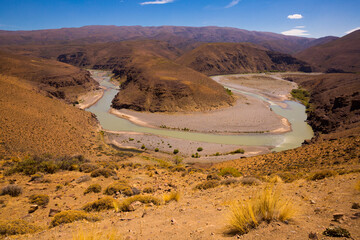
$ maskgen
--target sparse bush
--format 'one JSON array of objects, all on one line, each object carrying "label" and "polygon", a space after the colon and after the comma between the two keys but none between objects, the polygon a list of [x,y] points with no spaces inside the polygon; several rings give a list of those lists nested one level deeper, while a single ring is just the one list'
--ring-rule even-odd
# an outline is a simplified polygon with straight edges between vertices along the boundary
[{"label": "sparse bush", "polygon": [[30,181],[30,182],[34,181],[37,182],[43,179],[43,175],[37,173],[33,175],[32,174]]},{"label": "sparse bush", "polygon": [[83,211],[75,210],[70,210],[68,211],[63,211],[59,213],[55,214],[50,224],[51,227],[54,227],[63,224],[71,223],[76,221],[85,220],[93,222],[101,220],[100,219],[98,216],[87,213]]},{"label": "sparse bush", "polygon": [[102,211],[112,209],[114,208],[114,204],[116,204],[116,200],[114,198],[110,197],[105,197],[103,198],[102,198],[93,202],[88,203],[83,206],[82,209],[83,210],[87,212],[96,211]]},{"label": "sparse bush", "polygon": [[128,198],[119,203],[120,202],[115,202],[114,206],[116,212],[131,211],[131,204],[134,202],[138,201],[145,204],[152,203],[155,205],[161,205],[161,201],[160,199],[153,196],[145,195],[137,195]]},{"label": "sparse bush", "polygon": [[155,148],[154,152],[155,150],[155,152],[159,152],[159,148]]},{"label": "sparse bush", "polygon": [[247,201],[243,202],[238,202],[231,207],[231,214],[229,222],[230,231],[235,232],[242,234],[249,232],[252,228],[256,228],[260,223],[265,222],[269,223],[274,220],[278,220],[283,221],[291,219],[295,213],[295,209],[293,205],[289,201],[282,199],[279,192],[272,189],[274,188],[266,188],[257,196]]},{"label": "sparse bush", "polygon": [[0,195],[9,195],[13,197],[16,197],[20,195],[21,193],[22,195],[22,188],[19,186],[17,185],[12,184],[8,185],[2,188],[0,192]]},{"label": "sparse bush", "polygon": [[207,180],[195,186],[195,188],[200,190],[204,190],[217,187],[220,184],[219,181],[215,180]]},{"label": "sparse bush", "polygon": [[207,175],[207,180],[220,180],[221,179],[217,174],[213,173]]},{"label": "sparse bush", "polygon": [[113,195],[117,193],[118,192],[125,195],[126,196],[130,196],[134,195],[134,193],[131,186],[127,184],[127,183],[123,181],[119,181],[111,184],[106,188],[104,193],[107,195]]},{"label": "sparse bush", "polygon": [[100,168],[102,169],[97,169],[95,170],[91,173],[91,177],[95,177],[104,176],[106,178],[113,176],[116,176],[116,172],[113,170],[106,168]]},{"label": "sparse bush", "polygon": [[141,147],[141,149],[145,149],[145,145],[143,144]]},{"label": "sparse bush", "polygon": [[276,175],[272,177],[267,180],[269,183],[282,183],[283,181],[281,177],[277,175]]},{"label": "sparse bush", "polygon": [[173,152],[173,154],[175,154],[179,153],[179,150],[178,149],[174,149]]},{"label": "sparse bush", "polygon": [[185,172],[186,170],[186,168],[182,166],[174,166],[176,167],[172,168],[172,171],[175,172]]},{"label": "sparse bush", "polygon": [[244,154],[245,152],[245,150],[244,150],[240,148],[241,149],[238,149],[234,151],[230,152],[230,154]]},{"label": "sparse bush", "polygon": [[0,221],[0,236],[3,235],[3,236],[16,235],[32,233],[34,233],[40,230],[41,230],[41,228],[35,225],[29,223],[23,220],[13,220],[9,221]]},{"label": "sparse bush", "polygon": [[236,168],[230,167],[224,167],[226,168],[221,168],[219,174],[221,176],[226,177],[224,176],[240,177],[241,175],[241,174]]},{"label": "sparse bush", "polygon": [[222,181],[221,182],[222,185],[228,185],[240,183],[238,182],[240,181],[234,178],[229,178],[227,179],[226,179]]},{"label": "sparse bush", "polygon": [[171,201],[176,201],[177,203],[180,199],[181,195],[179,192],[170,192],[172,193],[164,194],[163,195],[163,199],[165,203],[165,204]]},{"label": "sparse bush", "polygon": [[199,152],[203,151],[203,148],[202,147],[198,147],[197,150]]},{"label": "sparse bush", "polygon": [[99,166],[91,163],[85,163],[81,165],[80,166],[80,171],[82,172],[89,173],[99,168]]},{"label": "sparse bush", "polygon": [[328,170],[322,170],[324,171],[319,171],[311,174],[308,179],[313,181],[318,180],[324,179],[330,177],[337,175],[338,174],[334,171]]},{"label": "sparse bush", "polygon": [[46,206],[49,202],[49,196],[44,194],[34,194],[29,197],[29,202],[33,204],[35,204],[39,206],[46,207]]},{"label": "sparse bush", "polygon": [[91,177],[87,175],[84,175],[80,177],[76,180],[76,183],[81,183],[86,182],[91,180]]},{"label": "sparse bush", "polygon": [[90,193],[100,193],[102,189],[100,185],[98,184],[93,184],[91,185],[84,191],[84,195]]},{"label": "sparse bush", "polygon": [[252,186],[253,185],[257,185],[261,183],[262,182],[258,179],[254,177],[244,177],[240,179],[241,184],[244,185],[248,185]]},{"label": "sparse bush", "polygon": [[338,226],[334,227],[331,227],[326,229],[323,233],[323,235],[331,237],[342,237],[351,238],[351,236],[348,230],[345,229]]},{"label": "sparse bush", "polygon": [[142,192],[145,193],[154,193],[155,191],[153,187],[147,187],[145,188],[144,188]]}]

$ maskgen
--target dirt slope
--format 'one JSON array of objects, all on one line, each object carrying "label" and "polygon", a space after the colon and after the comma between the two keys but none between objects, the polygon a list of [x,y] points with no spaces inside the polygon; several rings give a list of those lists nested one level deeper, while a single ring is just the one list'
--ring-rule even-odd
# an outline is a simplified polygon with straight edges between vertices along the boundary
[{"label": "dirt slope", "polygon": [[92,148],[96,141],[96,131],[97,121],[91,114],[66,104],[62,101],[46,97],[34,90],[32,85],[21,79],[4,75],[0,75],[0,153],[3,155],[15,155],[51,153],[56,155],[75,154],[90,154]]},{"label": "dirt slope", "polygon": [[343,37],[325,44],[318,45],[307,49],[294,55],[300,59],[320,67],[320,70],[325,71],[333,69],[342,70],[348,72],[360,72],[360,29]]},{"label": "dirt slope", "polygon": [[51,60],[44,59],[11,54],[9,53],[0,51],[0,74],[17,77],[31,84],[35,88],[41,91],[48,96],[54,97],[65,100],[68,102],[75,102],[78,96],[98,87],[98,83],[90,77],[89,72],[70,65]]},{"label": "dirt slope", "polygon": [[311,66],[304,62],[290,56],[290,55],[269,51],[263,47],[248,43],[211,43],[209,44],[205,44],[181,56],[177,61],[179,63],[194,69],[207,75],[215,75],[228,74],[270,71],[302,71],[311,72]]}]

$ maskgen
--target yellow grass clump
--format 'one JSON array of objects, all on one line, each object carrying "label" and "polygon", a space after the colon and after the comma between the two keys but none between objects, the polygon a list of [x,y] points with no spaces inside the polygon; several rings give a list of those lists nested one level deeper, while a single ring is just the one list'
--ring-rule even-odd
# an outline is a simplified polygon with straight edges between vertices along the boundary
[{"label": "yellow grass clump", "polygon": [[113,202],[113,206],[114,206],[116,212],[131,211],[135,210],[131,207],[131,204],[137,201],[146,204],[152,203],[155,205],[161,205],[161,199],[158,198],[153,196],[147,195],[136,195],[131,197],[130,197],[120,202]]},{"label": "yellow grass clump", "polygon": [[103,231],[105,230],[98,229],[96,230],[92,228],[91,230],[87,229],[85,232],[83,228],[82,227],[79,231],[73,234],[73,240],[119,240],[123,239],[117,232],[115,229],[107,230]]},{"label": "yellow grass clump", "polygon": [[360,191],[360,181],[359,179],[355,185],[355,189],[359,191]]},{"label": "yellow grass clump", "polygon": [[181,196],[180,192],[172,192],[168,194],[164,194],[163,197],[163,199],[165,203],[165,204],[169,202],[174,201],[178,202],[180,200]]},{"label": "yellow grass clump", "polygon": [[41,228],[32,224],[29,223],[23,220],[13,220],[9,221],[0,221],[0,236],[16,235],[21,234],[33,233],[38,231],[42,229]]},{"label": "yellow grass clump", "polygon": [[71,223],[76,221],[85,220],[93,222],[101,220],[100,219],[98,216],[90,214],[84,211],[74,210],[69,210],[67,211],[63,211],[55,215],[52,220],[50,226],[53,227],[63,224]]},{"label": "yellow grass clump", "polygon": [[290,201],[282,198],[279,191],[275,191],[273,187],[267,187],[255,197],[247,201],[243,202],[238,202],[231,207],[231,213],[229,223],[229,230],[232,232],[236,232],[242,234],[249,232],[252,228],[256,228],[261,222],[266,222],[268,223],[274,220],[278,220],[283,221],[291,219],[295,215],[296,211],[295,207],[292,205]]}]

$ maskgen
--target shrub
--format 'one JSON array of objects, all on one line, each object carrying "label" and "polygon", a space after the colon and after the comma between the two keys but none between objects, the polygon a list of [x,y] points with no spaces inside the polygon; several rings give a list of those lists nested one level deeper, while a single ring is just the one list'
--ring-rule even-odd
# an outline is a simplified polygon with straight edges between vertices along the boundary
[{"label": "shrub", "polygon": [[63,211],[59,213],[55,214],[50,224],[50,227],[54,227],[59,225],[62,224],[72,223],[73,222],[83,220],[91,221],[92,222],[99,221],[100,219],[98,216],[87,213],[83,211],[75,210],[71,210],[67,211]]},{"label": "shrub", "polygon": [[261,181],[258,179],[254,177],[244,177],[240,179],[241,184],[246,185],[256,185],[260,184]]},{"label": "shrub", "polygon": [[155,152],[159,152],[159,148],[155,148]]},{"label": "shrub", "polygon": [[287,200],[282,199],[279,192],[275,191],[272,188],[266,187],[260,194],[253,198],[244,202],[238,202],[231,207],[231,214],[229,222],[230,224],[230,230],[233,232],[237,232],[241,234],[244,234],[250,231],[250,229],[255,228],[262,222],[266,222],[268,223],[274,220],[284,221],[292,218],[295,213],[295,209],[293,205]]},{"label": "shrub", "polygon": [[134,195],[134,193],[130,185],[123,181],[119,181],[111,184],[106,188],[104,193],[107,195],[113,195],[117,193],[118,192],[125,195],[126,196],[130,196]]},{"label": "shrub", "polygon": [[91,185],[84,191],[84,195],[90,193],[100,193],[102,189],[100,185],[98,184],[93,184]]},{"label": "shrub", "polygon": [[245,150],[244,150],[240,148],[241,149],[238,149],[234,151],[230,152],[230,154],[244,154],[245,152]]},{"label": "shrub", "polygon": [[80,171],[82,172],[89,173],[99,168],[99,166],[91,163],[85,163],[81,165],[80,166]]},{"label": "shrub", "polygon": [[154,193],[155,191],[153,187],[147,187],[145,188],[144,188],[142,192],[145,193]]},{"label": "shrub", "polygon": [[170,192],[172,193],[165,194],[163,195],[163,199],[165,203],[165,204],[169,202],[174,201],[178,202],[180,200],[181,194],[178,192]]},{"label": "shrub", "polygon": [[198,147],[197,150],[199,152],[203,151],[203,148],[202,147]]},{"label": "shrub", "polygon": [[318,180],[324,179],[330,177],[335,176],[337,173],[335,171],[327,170],[322,170],[324,171],[319,171],[311,174],[308,179],[313,181]]},{"label": "shrub", "polygon": [[227,185],[236,184],[240,181],[234,178],[229,178],[227,179],[226,179],[222,181],[221,182],[222,185]]},{"label": "shrub", "polygon": [[178,149],[174,149],[173,154],[175,154],[179,153],[179,150]]},{"label": "shrub", "polygon": [[131,204],[134,202],[138,201],[145,204],[152,203],[155,205],[161,205],[161,201],[160,199],[153,196],[145,195],[137,195],[128,198],[119,203],[120,202],[115,202],[114,206],[116,212],[128,211],[132,211]]},{"label": "shrub", "polygon": [[45,207],[49,202],[49,197],[48,195],[40,194],[34,194],[29,197],[29,202],[33,204],[35,204],[39,206]]},{"label": "shrub", "polygon": [[113,170],[106,168],[100,168],[102,169],[98,169],[94,170],[91,174],[91,177],[95,177],[104,176],[106,178],[110,177],[111,176],[116,176],[116,172]]},{"label": "shrub", "polygon": [[212,188],[219,186],[220,182],[219,184],[219,181],[215,180],[208,180],[206,181],[205,181],[195,186],[196,189],[204,190]]},{"label": "shrub", "polygon": [[141,147],[141,149],[145,149],[145,145],[143,144]]},{"label": "shrub", "polygon": [[207,176],[207,180],[220,180],[220,178],[217,174],[213,173],[212,174],[208,174]]},{"label": "shrub", "polygon": [[12,184],[9,185],[4,187],[3,187],[0,192],[0,195],[9,195],[13,197],[16,197],[20,195],[21,193],[22,195],[22,188],[20,186]]},{"label": "shrub", "polygon": [[42,229],[39,227],[29,223],[23,220],[12,220],[10,221],[0,221],[0,235],[6,235],[4,236],[12,235],[25,234],[30,233],[34,233]]},{"label": "shrub", "polygon": [[268,182],[271,183],[282,183],[283,181],[281,177],[277,175],[274,176],[268,179]]},{"label": "shrub", "polygon": [[236,169],[232,167],[227,167],[220,169],[220,171],[219,175],[225,177],[223,176],[227,176],[240,177],[241,175],[241,173]]},{"label": "shrub", "polygon": [[88,203],[83,206],[82,209],[83,210],[87,212],[96,211],[100,211],[112,209],[114,208],[114,203],[115,205],[116,201],[114,198],[110,197],[105,197],[103,198],[102,198],[93,202]]},{"label": "shrub", "polygon": [[345,229],[338,226],[334,227],[331,227],[326,229],[323,233],[323,235],[331,237],[342,237],[351,238],[351,236],[349,232]]}]

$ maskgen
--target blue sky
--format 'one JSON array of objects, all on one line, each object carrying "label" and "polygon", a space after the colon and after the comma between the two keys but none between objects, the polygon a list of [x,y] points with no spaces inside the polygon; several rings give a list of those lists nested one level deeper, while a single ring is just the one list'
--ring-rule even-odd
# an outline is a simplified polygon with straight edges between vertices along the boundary
[{"label": "blue sky", "polygon": [[25,30],[48,29],[67,27],[79,27],[87,25],[131,25],[154,26],[166,25],[189,26],[221,26],[234,27],[249,30],[263,31],[296,35],[300,35],[308,37],[321,37],[330,35],[337,36],[343,36],[349,31],[360,27],[360,0],[224,0],[0,0],[0,30]]}]

